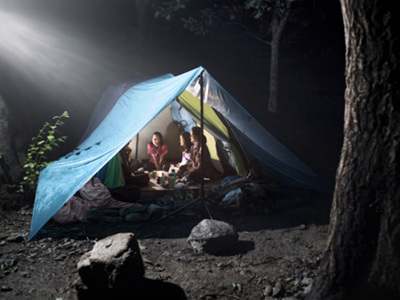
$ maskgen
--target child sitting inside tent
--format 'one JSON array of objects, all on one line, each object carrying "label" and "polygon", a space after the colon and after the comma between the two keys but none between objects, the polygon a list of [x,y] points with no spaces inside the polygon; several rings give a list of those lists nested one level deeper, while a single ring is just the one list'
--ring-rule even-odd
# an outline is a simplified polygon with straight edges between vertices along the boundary
[{"label": "child sitting inside tent", "polygon": [[88,211],[93,208],[98,208],[101,210],[112,208],[121,208],[137,206],[142,206],[139,204],[119,201],[113,198],[110,191],[106,187],[98,178],[94,177],[86,183],[79,191],[81,197],[73,196],[61,207],[53,217],[54,221],[61,224],[68,224],[80,221],[86,220]]},{"label": "child sitting inside tent", "polygon": [[190,151],[192,144],[190,134],[190,133],[185,131],[180,133],[180,149],[182,152],[182,158],[181,162],[175,165],[171,165],[169,172],[170,174],[173,170],[178,176],[178,177],[182,177],[183,174],[190,169],[192,165],[192,161],[193,161],[191,157]]},{"label": "child sitting inside tent", "polygon": [[162,136],[160,132],[154,132],[152,136],[152,142],[148,144],[147,149],[148,154],[150,154],[150,158],[149,163],[146,168],[148,171],[159,170],[168,170],[169,167],[165,158],[165,156],[168,152],[168,148],[166,144],[165,145]]},{"label": "child sitting inside tent", "polygon": [[149,180],[149,176],[146,174],[142,174],[136,175],[132,172],[131,165],[131,156],[132,149],[130,148],[129,143],[128,143],[124,148],[120,150],[119,154],[121,159],[121,163],[122,171],[126,185],[131,185],[139,187],[144,187],[148,185]]},{"label": "child sitting inside tent", "polygon": [[[201,182],[202,179],[201,174],[201,169],[202,167],[204,172],[203,175],[204,178],[214,179],[218,177],[218,174],[214,168],[208,148],[206,144],[207,141],[205,136],[203,134],[202,141],[202,146],[200,143],[201,132],[201,128],[197,127],[193,127],[191,130],[191,139],[193,143],[190,152],[193,163],[191,167],[187,173],[187,181],[197,183]],[[202,161],[202,151],[204,151]]]}]

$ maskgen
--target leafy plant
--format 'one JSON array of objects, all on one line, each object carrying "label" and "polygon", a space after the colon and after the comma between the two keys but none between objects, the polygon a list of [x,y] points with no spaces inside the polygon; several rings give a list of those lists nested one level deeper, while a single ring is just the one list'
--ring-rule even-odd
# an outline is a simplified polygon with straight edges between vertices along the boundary
[{"label": "leafy plant", "polygon": [[37,136],[32,138],[32,142],[29,146],[26,157],[26,162],[23,168],[24,172],[24,176],[20,183],[15,186],[17,193],[23,194],[35,191],[39,177],[40,171],[50,164],[46,155],[61,143],[65,143],[67,136],[57,136],[59,133],[59,128],[65,124],[62,120],[64,118],[69,118],[68,112],[66,110],[62,115],[53,117],[55,124],[50,124],[49,122],[45,122],[43,126],[40,130]]}]

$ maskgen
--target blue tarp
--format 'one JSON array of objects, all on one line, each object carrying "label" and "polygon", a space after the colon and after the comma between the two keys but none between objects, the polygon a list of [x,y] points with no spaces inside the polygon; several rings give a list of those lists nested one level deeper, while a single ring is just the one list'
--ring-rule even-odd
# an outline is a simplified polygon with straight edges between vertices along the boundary
[{"label": "blue tarp", "polygon": [[[317,175],[280,143],[262,126],[234,99],[217,83],[207,71],[200,67],[178,76],[167,75],[139,83],[128,82],[107,90],[100,101],[98,111],[95,112],[78,148],[45,168],[40,175],[36,194],[29,239],[33,237],[45,224],[68,200],[72,196],[157,115],[171,103],[180,106],[173,100],[186,90],[200,100],[200,91],[199,76],[203,71],[204,85],[204,102],[212,107],[219,115],[234,134],[241,145],[249,160],[256,159],[261,166],[264,174],[275,178],[284,185],[326,192],[330,192],[323,184]],[[218,132],[210,132],[218,137]],[[173,116],[176,121],[179,116]],[[183,109],[181,113],[187,113]]]},{"label": "blue tarp", "polygon": [[200,75],[204,68],[200,67],[176,77],[165,76],[137,84],[126,91],[118,100],[103,120],[81,144],[78,148],[45,168],[40,174],[35,199],[29,239],[31,239],[64,204],[125,145],[158,114],[178,96],[182,93],[189,84]]}]

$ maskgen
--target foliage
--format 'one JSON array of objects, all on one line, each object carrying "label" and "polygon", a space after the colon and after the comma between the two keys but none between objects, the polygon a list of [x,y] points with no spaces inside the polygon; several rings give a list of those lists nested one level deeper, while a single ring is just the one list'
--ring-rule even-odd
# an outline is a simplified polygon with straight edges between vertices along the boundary
[{"label": "foliage", "polygon": [[66,110],[62,115],[53,117],[55,121],[53,125],[47,122],[44,123],[37,136],[32,138],[32,142],[29,146],[26,157],[26,162],[23,168],[24,172],[24,176],[20,183],[12,187],[17,191],[17,193],[25,194],[35,190],[39,177],[40,171],[50,164],[46,155],[56,147],[59,147],[59,143],[65,143],[67,136],[57,136],[59,133],[59,127],[64,125],[63,118],[69,118],[68,112]]},{"label": "foliage", "polygon": [[296,1],[294,0],[247,0],[246,2],[245,0],[244,8],[247,10],[252,10],[254,19],[260,19],[268,13],[275,12],[282,15],[287,8],[290,3]]},{"label": "foliage", "polygon": [[163,18],[168,21],[171,22],[175,21],[182,22],[184,29],[188,30],[198,36],[205,36],[209,34],[209,30],[214,23],[216,18],[215,15],[217,4],[212,4],[207,1],[200,3],[196,1],[184,0],[171,0],[165,2],[163,1],[159,4],[154,14],[155,18]]},{"label": "foliage", "polygon": [[261,41],[261,36],[264,36],[270,32],[269,26],[273,14],[277,14],[278,16],[282,16],[290,4],[300,0],[231,0],[209,1],[171,0],[169,1],[160,1],[155,13],[155,18],[163,18],[170,22],[176,21],[182,23],[184,28],[197,35],[204,36],[214,34],[216,28],[223,29],[227,29],[227,25],[241,28],[244,32],[253,35],[251,36],[260,35],[257,39]]}]

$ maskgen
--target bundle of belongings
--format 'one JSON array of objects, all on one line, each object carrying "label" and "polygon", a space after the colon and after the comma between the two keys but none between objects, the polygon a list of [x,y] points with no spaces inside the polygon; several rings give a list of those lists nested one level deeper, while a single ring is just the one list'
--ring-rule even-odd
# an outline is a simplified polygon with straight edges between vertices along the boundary
[{"label": "bundle of belongings", "polygon": [[140,203],[131,203],[138,200],[140,196],[139,190],[128,186],[112,189],[108,189],[98,178],[94,177],[80,189],[76,195],[71,197],[55,214],[52,219],[56,222],[62,224],[68,224],[80,221],[86,221],[88,217],[88,213],[94,210],[103,212],[109,209],[123,209],[124,215],[122,217],[128,220],[134,220],[133,215],[128,217],[128,214],[140,212],[140,220],[148,219],[156,214],[160,214],[160,210],[155,207],[142,206]]}]

